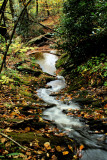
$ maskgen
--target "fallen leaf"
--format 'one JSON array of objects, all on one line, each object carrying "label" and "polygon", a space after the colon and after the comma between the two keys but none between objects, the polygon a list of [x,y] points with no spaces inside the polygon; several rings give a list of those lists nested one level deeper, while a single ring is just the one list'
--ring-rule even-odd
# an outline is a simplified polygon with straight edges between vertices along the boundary
[{"label": "fallen leaf", "polygon": [[3,143],[7,141],[7,139],[5,138],[1,138],[1,143]]},{"label": "fallen leaf", "polygon": [[77,155],[74,155],[73,157],[74,159],[78,159]]},{"label": "fallen leaf", "polygon": [[29,132],[30,131],[30,127],[26,127],[25,130],[25,132]]},{"label": "fallen leaf", "polygon": [[84,147],[84,145],[80,145],[79,149],[82,150]]},{"label": "fallen leaf", "polygon": [[26,152],[26,155],[31,156],[31,152]]},{"label": "fallen leaf", "polygon": [[12,132],[14,130],[12,130],[8,127],[9,128],[5,129],[5,132]]},{"label": "fallen leaf", "polygon": [[11,147],[11,142],[7,142],[5,145],[5,147]]},{"label": "fallen leaf", "polygon": [[84,86],[83,88],[82,86],[80,90],[82,91],[85,90]]},{"label": "fallen leaf", "polygon": [[4,154],[8,154],[9,153],[6,149],[3,153]]},{"label": "fallen leaf", "polygon": [[39,117],[39,122],[43,122],[43,118],[41,117]]},{"label": "fallen leaf", "polygon": [[104,107],[104,109],[107,109],[107,103]]},{"label": "fallen leaf", "polygon": [[51,160],[57,160],[57,157],[54,155],[52,155]]},{"label": "fallen leaf", "polygon": [[68,144],[68,148],[73,152],[73,147],[69,145]]},{"label": "fallen leaf", "polygon": [[47,150],[50,150],[51,149],[50,142],[46,142],[45,141],[44,146]]},{"label": "fallen leaf", "polygon": [[41,155],[41,154],[44,152],[39,150],[37,151],[36,152],[36,153]]},{"label": "fallen leaf", "polygon": [[49,157],[49,153],[47,153],[46,156]]},{"label": "fallen leaf", "polygon": [[69,151],[65,151],[61,153],[63,153],[63,155],[65,155],[69,154]]},{"label": "fallen leaf", "polygon": [[60,146],[56,146],[56,150],[59,152],[63,151],[62,150]]}]

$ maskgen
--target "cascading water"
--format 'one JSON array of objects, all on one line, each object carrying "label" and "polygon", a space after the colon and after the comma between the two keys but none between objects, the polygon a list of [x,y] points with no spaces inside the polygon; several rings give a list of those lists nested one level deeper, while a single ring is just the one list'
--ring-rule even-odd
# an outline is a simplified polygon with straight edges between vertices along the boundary
[{"label": "cascading water", "polygon": [[[82,151],[83,156],[82,156],[81,160],[92,160],[90,159],[97,160],[107,160],[107,148],[106,144],[103,144],[99,142],[94,138],[91,137],[86,130],[86,125],[81,122],[80,122],[79,118],[70,117],[63,113],[63,110],[72,109],[80,109],[79,105],[72,102],[68,105],[65,104],[58,100],[56,100],[54,96],[50,96],[53,92],[57,92],[66,87],[66,85],[64,77],[60,76],[56,76],[56,78],[57,79],[46,84],[52,88],[42,88],[38,90],[37,89],[37,94],[42,100],[48,104],[52,105],[54,106],[50,108],[45,110],[43,113],[43,118],[51,121],[54,121],[60,129],[61,130],[66,133],[69,137],[76,139],[77,142],[81,144],[84,144],[87,148],[87,150],[83,151]],[[43,70],[43,71],[48,73],[51,75],[55,75],[56,68],[55,67],[55,63],[57,60],[58,59],[57,56],[47,53],[44,54],[44,59],[38,60],[38,62]],[[105,148],[105,150],[102,149]]]},{"label": "cascading water", "polygon": [[69,117],[62,112],[63,110],[72,109],[79,109],[79,106],[73,103],[68,105],[64,104],[61,102],[55,99],[55,97],[49,95],[54,92],[58,92],[61,89],[65,88],[66,85],[65,82],[64,78],[61,76],[57,76],[58,80],[52,81],[48,83],[47,84],[47,85],[53,87],[48,89],[42,88],[44,89],[40,89],[37,91],[38,96],[44,100],[44,102],[48,103],[49,104],[55,105],[54,107],[47,109],[43,112],[44,118],[55,122],[62,128],[67,130],[71,130],[73,125],[80,127],[81,125],[82,124],[78,121],[80,120],[72,117]]}]

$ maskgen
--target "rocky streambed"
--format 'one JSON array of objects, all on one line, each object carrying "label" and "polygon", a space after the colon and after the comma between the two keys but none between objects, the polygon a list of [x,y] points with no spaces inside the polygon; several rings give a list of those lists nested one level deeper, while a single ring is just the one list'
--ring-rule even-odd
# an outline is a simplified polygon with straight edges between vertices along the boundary
[{"label": "rocky streambed", "polygon": [[44,110],[43,113],[43,117],[44,119],[53,123],[56,124],[56,125],[61,132],[66,133],[67,136],[76,140],[78,144],[82,144],[84,145],[84,149],[82,150],[80,149],[78,154],[81,154],[80,159],[83,160],[91,160],[89,159],[98,160],[106,160],[107,158],[107,145],[106,136],[105,136],[102,134],[92,134],[92,133],[89,129],[89,127],[83,119],[72,115],[69,116],[65,113],[69,110],[72,112],[76,111],[77,112],[82,109],[82,106],[77,103],[73,102],[74,101],[69,101],[69,104],[67,104],[61,101],[56,99],[56,96],[52,96],[52,94],[57,93],[62,89],[66,87],[66,83],[64,77],[60,76],[56,76],[57,75],[55,73],[56,71],[55,64],[57,60],[58,59],[56,55],[48,54],[50,53],[45,53],[42,59],[38,59],[37,63],[40,65],[43,71],[49,73],[47,74],[53,75],[57,77],[56,78],[56,80],[48,82],[47,84],[48,88],[41,88],[37,90],[37,94],[44,102],[52,107],[49,108]]}]

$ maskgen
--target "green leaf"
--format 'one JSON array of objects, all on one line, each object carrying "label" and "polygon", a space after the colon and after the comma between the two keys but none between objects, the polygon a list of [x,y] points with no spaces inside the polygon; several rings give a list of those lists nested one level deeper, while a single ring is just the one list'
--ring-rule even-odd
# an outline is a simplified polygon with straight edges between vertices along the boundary
[{"label": "green leaf", "polygon": [[104,72],[104,77],[107,77],[107,71]]},{"label": "green leaf", "polygon": [[12,157],[10,156],[16,156],[22,154],[20,153],[14,152],[16,153],[11,153],[6,156]]},{"label": "green leaf", "polygon": [[91,12],[91,15],[95,15],[95,13],[93,12]]},{"label": "green leaf", "polygon": [[104,86],[107,86],[107,81],[105,81],[104,84]]},{"label": "green leaf", "polygon": [[0,155],[1,160],[3,158],[4,160],[5,157]]}]

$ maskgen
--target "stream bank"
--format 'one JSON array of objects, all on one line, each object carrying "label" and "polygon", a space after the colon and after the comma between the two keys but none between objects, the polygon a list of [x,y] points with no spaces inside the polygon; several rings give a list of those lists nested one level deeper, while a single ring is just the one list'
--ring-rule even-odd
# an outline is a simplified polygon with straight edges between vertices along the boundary
[{"label": "stream bank", "polygon": [[[88,115],[84,111],[83,105],[85,105],[86,101],[88,106],[89,102],[81,99],[82,103],[85,103],[81,105],[78,105],[71,101],[73,98],[78,98],[78,92],[84,91],[83,89],[77,92],[73,91],[74,96],[67,92],[67,88],[66,83],[63,77],[52,74],[47,73],[42,71],[40,67],[37,63],[37,51],[36,56],[30,56],[26,55],[25,61],[20,61],[21,54],[18,55],[19,59],[16,65],[16,61],[13,66],[15,71],[13,73],[13,69],[8,70],[5,80],[8,74],[9,78],[7,79],[9,82],[5,81],[5,83],[1,87],[2,104],[6,104],[1,106],[1,115],[0,113],[1,122],[0,124],[3,132],[17,141],[22,145],[28,148],[29,152],[27,151],[18,150],[18,153],[23,153],[24,158],[38,159],[58,160],[62,159],[65,160],[78,159],[84,155],[89,154],[94,155],[99,152],[103,159],[106,154],[106,152],[97,148],[103,148],[104,148],[106,144],[104,139],[104,145],[102,145],[102,141],[96,145],[97,142],[96,139],[102,137],[107,131],[100,131],[107,127],[102,128],[99,130],[96,138],[96,128],[92,133],[91,140],[88,136],[86,127],[82,127],[83,126],[79,124],[84,124],[87,119]],[[3,144],[2,142],[1,148],[5,148],[1,153],[5,160],[8,156],[11,151],[6,145],[8,141],[8,138]],[[43,117],[42,114],[47,114],[47,108],[50,117]],[[42,96],[38,98],[37,91],[38,89],[41,96],[42,91]],[[14,148],[13,153],[16,152],[15,146],[16,145],[12,144],[12,148]],[[65,119],[65,123],[59,124],[59,120],[61,122]],[[75,111],[71,106],[74,107],[78,106]],[[83,135],[82,129],[86,130]],[[8,154],[5,152],[5,150],[8,150]],[[63,115],[62,119],[59,115]],[[50,114],[55,112],[55,115]],[[60,118],[55,120],[55,117]],[[74,124],[80,127],[75,127]],[[45,86],[47,90],[43,89]],[[104,126],[107,124],[103,122]],[[14,160],[14,153],[12,157]],[[20,155],[17,156],[22,159]],[[45,94],[45,98],[43,99],[44,94]],[[82,119],[86,117],[86,120]],[[65,126],[67,130],[65,132]],[[90,150],[88,148],[94,148]],[[39,56],[42,58],[44,56]],[[53,60],[54,64],[56,62]],[[48,103],[43,101],[48,101]],[[58,106],[56,109],[56,104]],[[94,123],[96,127],[98,126]],[[89,139],[87,143],[87,138]],[[86,151],[86,154],[83,152]],[[78,109],[81,108],[82,110]]]},{"label": "stream bank", "polygon": [[[53,106],[53,105],[45,103],[42,99],[37,96],[37,90],[43,87],[50,88],[46,84],[53,80],[56,80],[56,76],[48,73],[44,73],[40,67],[37,63],[36,58],[38,57],[36,53],[34,57],[26,53],[24,54],[18,52],[16,62],[11,57],[9,60],[9,64],[12,64],[10,68],[5,71],[1,77],[0,92],[0,125],[1,131],[6,137],[0,134],[0,142],[1,140],[0,149],[0,159],[6,159],[4,160],[11,159],[22,159],[20,160],[30,159],[34,160],[37,159],[48,160],[53,159],[60,160],[60,158],[68,160],[75,158],[77,153],[77,149],[80,147],[73,138],[68,137],[65,133],[61,132],[57,127],[55,123],[48,120],[48,121],[43,119],[42,114],[45,109]],[[15,143],[11,141],[8,137],[10,137],[17,142],[27,150],[20,147]],[[42,57],[44,56],[39,56]]]},{"label": "stream bank", "polygon": [[[72,114],[72,111],[73,109],[75,111],[80,109],[80,108],[77,103],[73,103],[73,101],[69,102],[69,104],[65,104],[62,102],[61,102],[54,97],[52,95],[53,92],[58,92],[62,89],[66,87],[66,85],[64,77],[60,76],[57,76],[57,80],[52,81],[46,84],[49,86],[51,86],[51,88],[47,89],[43,88],[38,90],[37,93],[39,97],[43,99],[46,103],[54,105],[52,106],[54,107],[45,110],[43,113],[44,116],[46,116],[46,119],[52,121],[56,123],[59,129],[65,133],[71,138],[72,138],[76,139],[77,143],[82,144],[87,148],[86,151],[83,151],[83,157],[80,159],[86,159],[86,158],[90,160],[90,152],[93,159],[101,159],[106,160],[107,152],[104,150],[107,150],[106,139],[106,134],[104,137],[105,139],[103,144],[103,141],[99,142],[98,138],[103,138],[103,134],[101,133],[98,135],[94,135],[94,137],[90,134],[89,134],[88,130],[90,130],[87,126],[88,126],[88,122],[87,125],[86,127],[86,122],[84,120],[84,123],[80,122],[81,118],[77,118],[76,113],[75,116]],[[63,111],[66,111],[66,110],[70,110],[71,112],[68,116],[66,116],[65,112],[63,114]],[[107,131],[102,129],[104,133],[105,131]],[[86,99],[85,103],[88,102]],[[87,149],[92,148],[89,150]],[[97,154],[100,153],[99,155]],[[51,75],[51,72],[50,73]],[[100,134],[100,137],[99,136]]]}]

